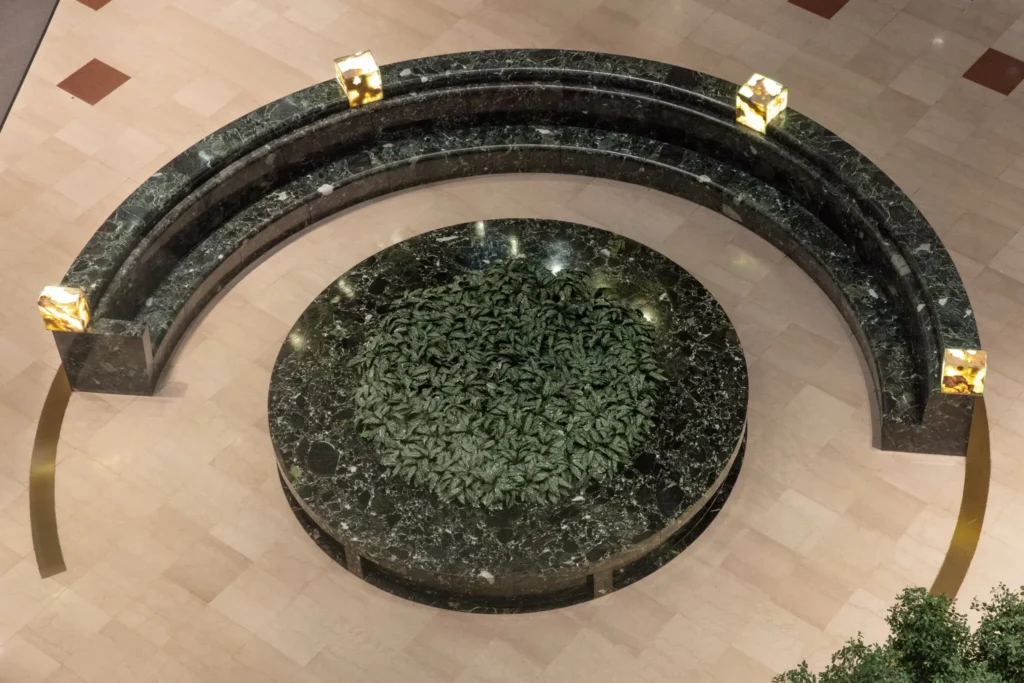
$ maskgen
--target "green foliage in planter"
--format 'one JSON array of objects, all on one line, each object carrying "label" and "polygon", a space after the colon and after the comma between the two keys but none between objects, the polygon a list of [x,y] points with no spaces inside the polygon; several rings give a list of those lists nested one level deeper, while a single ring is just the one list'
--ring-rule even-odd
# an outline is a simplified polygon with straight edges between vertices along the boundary
[{"label": "green foliage in planter", "polygon": [[457,278],[448,285],[410,292],[400,298],[359,349],[351,364],[362,370],[362,380],[355,397],[356,417],[363,437],[376,442],[391,473],[437,493],[443,499],[491,508],[556,501],[594,481],[604,480],[625,465],[652,428],[657,382],[665,381],[654,358],[652,328],[634,308],[610,298],[581,271],[556,274],[515,259]]},{"label": "green foliage in planter", "polygon": [[970,630],[964,616],[956,611],[953,602],[945,595],[929,595],[925,588],[906,588],[890,609],[887,619],[891,632],[888,644],[903,666],[912,675],[914,683],[932,683],[943,676],[956,672],[959,665],[965,661],[970,643]]},{"label": "green foliage in planter", "polygon": [[973,636],[973,658],[987,663],[989,670],[998,674],[1008,681],[1024,681],[1024,587],[1016,591],[1011,591],[1001,583],[993,592],[990,602],[972,601],[972,609],[981,613],[981,621]]},{"label": "green foliage in planter", "polygon": [[887,618],[892,633],[884,645],[865,645],[859,636],[833,656],[831,665],[818,676],[810,671],[806,663],[773,679],[777,683],[1024,683],[1024,588],[1014,592],[1001,585],[993,591],[989,602],[973,601],[972,608],[982,616],[977,630],[971,635],[966,617],[956,611],[953,602],[944,596],[931,596],[922,588],[908,588],[899,595]]}]

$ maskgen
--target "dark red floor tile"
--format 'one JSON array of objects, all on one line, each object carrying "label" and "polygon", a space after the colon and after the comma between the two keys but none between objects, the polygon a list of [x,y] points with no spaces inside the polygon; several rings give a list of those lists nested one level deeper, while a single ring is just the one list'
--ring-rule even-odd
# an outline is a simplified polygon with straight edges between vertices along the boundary
[{"label": "dark red floor tile", "polygon": [[830,20],[836,13],[846,5],[849,0],[789,0],[790,3]]},{"label": "dark red floor tile", "polygon": [[99,60],[95,58],[57,85],[59,87],[77,98],[94,105],[129,80],[129,76]]},{"label": "dark red floor tile", "polygon": [[91,9],[98,10],[110,2],[112,0],[78,0],[80,3],[85,5],[91,8]]},{"label": "dark red floor tile", "polygon": [[1000,51],[990,48],[964,73],[964,77],[968,79],[1008,96],[1024,78],[1024,62]]}]

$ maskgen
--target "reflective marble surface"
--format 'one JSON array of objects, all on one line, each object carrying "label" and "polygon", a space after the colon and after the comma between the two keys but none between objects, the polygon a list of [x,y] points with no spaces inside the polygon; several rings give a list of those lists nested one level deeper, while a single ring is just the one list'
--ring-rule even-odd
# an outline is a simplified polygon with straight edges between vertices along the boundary
[{"label": "reflective marble surface", "polygon": [[[655,551],[705,506],[721,487],[738,454],[745,426],[748,387],[746,366],[734,327],[714,297],[681,267],[651,249],[612,233],[571,223],[526,219],[505,219],[471,223],[433,231],[389,247],[344,274],[308,306],[282,345],[271,381],[269,413],[271,435],[286,484],[316,525],[345,547],[347,566],[358,573],[376,567],[426,591],[441,591],[478,604],[499,603],[519,610],[586,585],[597,595],[614,588],[611,573]],[[388,475],[372,444],[360,437],[353,419],[353,396],[360,377],[347,363],[370,329],[388,311],[389,303],[406,291],[446,283],[457,274],[515,257],[527,259],[552,270],[583,269],[611,288],[612,295],[631,302],[656,326],[656,354],[669,381],[658,401],[653,437],[614,480],[578,492],[570,501],[533,508],[519,506],[496,512],[438,500],[434,495]]]}]

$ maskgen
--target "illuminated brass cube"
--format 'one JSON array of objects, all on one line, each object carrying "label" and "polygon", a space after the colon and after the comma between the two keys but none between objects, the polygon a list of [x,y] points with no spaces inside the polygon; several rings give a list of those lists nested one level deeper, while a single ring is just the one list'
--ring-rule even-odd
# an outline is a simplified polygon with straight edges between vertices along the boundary
[{"label": "illuminated brass cube", "polygon": [[38,300],[38,305],[45,325],[48,330],[57,331],[84,332],[89,323],[90,317],[89,307],[84,293],[81,289],[56,286],[48,286],[43,289]]},{"label": "illuminated brass cube", "polygon": [[335,59],[337,78],[348,96],[350,107],[354,107],[383,99],[382,81],[380,71],[370,51],[363,51],[352,55]]},{"label": "illuminated brass cube", "polygon": [[987,352],[980,350],[945,349],[942,372],[942,384],[941,389],[943,393],[978,395],[984,392],[984,381],[987,370]]},{"label": "illuminated brass cube", "polygon": [[788,102],[788,90],[781,84],[760,74],[754,74],[746,83],[739,88],[736,99],[736,120],[740,123],[761,133],[766,133],[767,124],[779,114],[786,109]]}]

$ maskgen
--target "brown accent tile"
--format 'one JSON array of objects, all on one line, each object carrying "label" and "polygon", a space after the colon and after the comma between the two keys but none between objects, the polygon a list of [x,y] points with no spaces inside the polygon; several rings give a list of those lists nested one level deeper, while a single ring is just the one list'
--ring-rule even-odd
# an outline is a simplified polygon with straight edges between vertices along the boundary
[{"label": "brown accent tile", "polygon": [[98,10],[110,2],[112,0],[77,0],[82,4],[94,10]]},{"label": "brown accent tile", "polygon": [[130,76],[125,74],[97,59],[93,59],[61,82],[57,86],[73,96],[90,104],[94,105],[129,80]]},{"label": "brown accent tile", "polygon": [[849,0],[789,0],[790,3],[827,19],[831,19],[836,13],[846,5]]},{"label": "brown accent tile", "polygon": [[1024,78],[1024,62],[1016,58],[997,50],[990,48],[962,75],[967,79],[975,82],[1005,95],[1009,95]]}]

